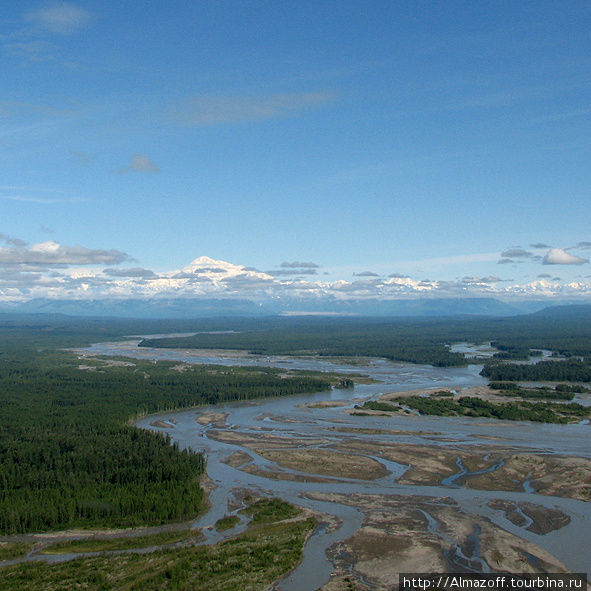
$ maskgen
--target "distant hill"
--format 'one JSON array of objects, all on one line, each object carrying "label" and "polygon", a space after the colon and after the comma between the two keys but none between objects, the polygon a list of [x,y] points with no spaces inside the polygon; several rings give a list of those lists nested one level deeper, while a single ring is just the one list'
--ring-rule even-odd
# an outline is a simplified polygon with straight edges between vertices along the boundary
[{"label": "distant hill", "polygon": [[591,318],[591,304],[573,304],[569,305],[561,305],[546,307],[536,312],[535,315],[539,317],[552,318],[557,320],[564,319],[564,320],[582,318],[587,319]]},{"label": "distant hill", "polygon": [[0,307],[0,311],[23,314],[62,314],[71,316],[164,319],[210,318],[223,316],[236,317],[253,317],[283,315],[337,315],[350,316],[411,317],[474,316],[513,316],[539,310],[544,304],[539,302],[528,302],[508,303],[492,298],[435,298],[388,300],[369,299],[365,300],[338,300],[331,298],[285,298],[258,303],[245,299],[156,298],[148,299],[122,299],[60,300],[39,298],[8,306]]},{"label": "distant hill", "polygon": [[233,316],[257,316],[261,314],[261,307],[249,300],[172,298],[168,299],[114,299],[92,300],[59,300],[38,298],[24,302],[10,308],[4,307],[0,311],[24,314],[38,313],[77,316],[136,318],[155,318],[170,319]]}]

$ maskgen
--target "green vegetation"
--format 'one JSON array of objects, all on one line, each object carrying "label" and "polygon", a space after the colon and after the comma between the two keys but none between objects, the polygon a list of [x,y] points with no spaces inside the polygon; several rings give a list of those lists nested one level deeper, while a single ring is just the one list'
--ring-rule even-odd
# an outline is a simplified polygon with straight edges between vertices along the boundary
[{"label": "green vegetation", "polygon": [[417,363],[429,363],[436,366],[461,366],[467,364],[464,355],[450,351],[441,335],[437,334],[438,325],[434,322],[373,319],[352,319],[300,318],[296,319],[282,318],[253,323],[243,320],[239,332],[231,333],[202,333],[189,337],[143,340],[139,345],[144,347],[246,350],[253,354],[268,355],[314,355],[332,357],[381,357],[393,360]]},{"label": "green vegetation", "polygon": [[[489,341],[502,352],[511,355],[527,356],[533,350],[551,350],[561,355],[591,357],[591,314],[561,316],[559,323],[553,316],[536,314],[505,318],[485,318],[463,317],[426,319],[414,318],[293,318],[237,319],[201,321],[198,330],[202,333],[189,337],[170,339],[146,339],[141,346],[242,350],[265,355],[283,354],[346,357],[370,356],[415,363],[426,363],[438,366],[458,366],[467,363],[463,355],[450,352],[448,345],[459,342],[483,343]],[[204,333],[232,329],[232,333]]]},{"label": "green vegetation", "polygon": [[199,539],[202,535],[198,530],[193,530],[186,529],[179,531],[173,531],[147,535],[143,536],[127,537],[94,538],[61,542],[48,546],[42,550],[42,554],[62,554],[96,552],[107,551],[118,551],[136,548],[146,548],[167,545],[185,541],[188,543],[193,543]]},{"label": "green vegetation", "polygon": [[31,551],[33,547],[33,543],[7,542],[0,542],[0,561],[8,560],[21,557],[27,555]]},{"label": "green vegetation", "polygon": [[568,384],[562,383],[555,386],[555,391],[559,392],[578,393],[587,393],[591,392],[591,389],[588,388],[581,385],[575,384]]},{"label": "green vegetation", "polygon": [[[43,591],[86,589],[90,591],[118,590],[153,591],[164,589],[189,589],[197,591],[229,591],[239,589],[265,589],[298,564],[303,546],[315,523],[313,519],[283,523],[261,522],[235,538],[212,546],[199,546],[161,550],[145,554],[127,553],[94,557],[85,557],[59,564],[27,563],[2,568],[2,591],[20,591],[25,588]],[[289,512],[299,513],[294,507]]]},{"label": "green vegetation", "polygon": [[518,364],[491,362],[486,364],[480,374],[494,381],[554,381],[587,382],[591,381],[591,358],[584,361],[577,359],[567,359],[562,361],[552,360],[540,361],[534,364]]},{"label": "green vegetation", "polygon": [[560,385],[568,387],[566,389],[557,387],[556,389],[547,387],[525,388],[513,382],[491,382],[490,387],[498,391],[498,395],[510,397],[517,397],[525,399],[563,400],[568,401],[572,400],[577,389],[572,390],[569,385]]},{"label": "green vegetation", "polygon": [[231,529],[237,525],[240,521],[239,517],[234,515],[230,516],[226,516],[218,520],[215,525],[217,531],[223,531]]},{"label": "green vegetation", "polygon": [[246,508],[241,510],[241,512],[251,517],[253,523],[257,524],[270,523],[282,520],[294,518],[300,513],[299,509],[277,498],[268,499],[264,498],[256,501]]},{"label": "green vegetation", "polygon": [[[201,454],[181,450],[165,436],[137,429],[127,424],[130,419],[148,413],[203,404],[316,391],[329,388],[329,382],[311,377],[281,377],[279,370],[264,368],[236,368],[193,366],[181,372],[173,369],[175,364],[138,361],[129,366],[112,366],[86,360],[83,365],[94,365],[94,370],[80,370],[77,359],[71,354],[49,348],[51,338],[34,330],[21,329],[18,335],[5,334],[0,343],[0,532],[6,534],[62,528],[107,526],[122,527],[187,520],[198,514],[203,505],[203,494],[198,481],[205,466]],[[48,348],[37,350],[37,336]]]},{"label": "green vegetation", "polygon": [[497,359],[510,360],[528,360],[530,356],[530,350],[525,347],[512,347],[497,343],[497,347],[499,350],[499,352],[494,354],[493,358]]},{"label": "green vegetation", "polygon": [[442,398],[440,397],[447,398],[451,398],[455,395],[452,392],[443,390],[439,391],[428,394],[432,397],[437,397]]},{"label": "green vegetation", "polygon": [[[536,315],[513,318],[396,319],[324,318],[213,319],[189,321],[156,321],[77,319],[45,315],[16,316],[0,315],[0,534],[68,527],[129,526],[186,520],[200,511],[204,498],[197,482],[204,466],[201,455],[179,450],[165,437],[130,427],[129,420],[146,413],[228,401],[302,393],[326,389],[343,377],[294,374],[286,378],[278,369],[189,366],[178,372],[174,363],[137,361],[127,366],[114,366],[98,361],[80,361],[58,347],[75,346],[137,334],[193,331],[201,333],[189,338],[145,341],[144,345],[240,349],[266,354],[307,354],[342,357],[371,356],[444,366],[465,364],[464,355],[449,352],[449,343],[491,341],[504,351],[544,349],[584,359],[550,360],[529,366],[492,361],[483,372],[496,381],[544,379],[587,381],[591,378],[591,316],[555,319]],[[440,413],[450,410],[435,403],[459,404],[446,394],[427,397]],[[568,420],[566,406],[559,412],[547,405],[543,409],[550,417]],[[521,404],[515,418],[530,418],[539,414]],[[476,413],[475,409],[463,409],[460,414]],[[556,388],[565,396],[573,391]],[[79,369],[78,364],[92,366],[86,370]]]},{"label": "green vegetation", "polygon": [[362,409],[378,411],[386,412],[390,412],[399,410],[398,406],[386,402],[374,401],[368,401],[361,405],[355,405],[355,409]]},{"label": "green vegetation", "polygon": [[562,423],[575,422],[590,416],[590,409],[575,403],[567,404],[517,401],[505,403],[494,403],[474,397],[461,397],[456,401],[439,399],[430,397],[409,396],[395,399],[400,405],[414,409],[425,415],[483,417],[505,420],[523,420],[550,423]]}]

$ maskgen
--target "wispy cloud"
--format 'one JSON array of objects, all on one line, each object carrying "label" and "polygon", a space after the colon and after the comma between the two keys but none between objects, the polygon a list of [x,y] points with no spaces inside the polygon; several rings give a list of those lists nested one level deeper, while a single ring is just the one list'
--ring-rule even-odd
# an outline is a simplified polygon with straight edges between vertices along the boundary
[{"label": "wispy cloud", "polygon": [[55,55],[55,46],[51,43],[44,40],[34,39],[15,39],[10,41],[6,41],[2,44],[2,48],[5,53],[16,58],[31,62],[44,62],[52,60]]},{"label": "wispy cloud", "polygon": [[171,120],[183,125],[210,126],[222,124],[264,120],[294,116],[304,111],[318,107],[333,101],[335,97],[333,93],[324,91],[312,92],[288,93],[256,96],[248,95],[229,96],[225,95],[203,95],[190,98],[170,113]]},{"label": "wispy cloud", "polygon": [[130,164],[120,169],[121,173],[135,172],[146,173],[151,173],[160,172],[159,167],[150,158],[145,155],[141,154],[137,154],[132,157]]},{"label": "wispy cloud", "polygon": [[83,8],[75,4],[67,2],[54,2],[46,6],[29,12],[25,16],[26,21],[52,33],[63,34],[69,34],[74,32],[85,26],[90,21],[91,17],[89,12]]},{"label": "wispy cloud", "polygon": [[0,242],[4,242],[6,244],[13,246],[19,247],[23,247],[27,245],[27,243],[19,238],[15,238],[5,234],[1,233],[0,234]]},{"label": "wispy cloud", "polygon": [[583,249],[588,250],[586,249],[591,249],[591,242],[587,241],[582,241],[577,243],[574,247],[565,248],[564,250],[569,251],[569,250],[578,249]]},{"label": "wispy cloud", "polygon": [[291,268],[289,269],[298,268],[302,268],[315,269],[319,268],[319,265],[313,262],[306,262],[294,261],[292,262],[282,262],[280,266],[283,268]]},{"label": "wispy cloud", "polygon": [[518,247],[514,247],[506,250],[501,253],[501,257],[506,258],[528,258],[533,256],[533,253],[530,252]]},{"label": "wispy cloud", "polygon": [[86,202],[88,198],[50,198],[22,195],[0,195],[0,199],[12,201],[33,203],[47,205],[63,203],[68,204]]},{"label": "wispy cloud", "polygon": [[289,269],[271,270],[265,271],[265,273],[275,277],[286,276],[317,275],[317,269],[303,268],[300,269]]},{"label": "wispy cloud", "polygon": [[0,101],[0,114],[6,116],[18,116],[28,118],[32,116],[53,117],[60,117],[71,116],[74,112],[70,109],[58,108],[48,105],[23,101],[5,101]]}]

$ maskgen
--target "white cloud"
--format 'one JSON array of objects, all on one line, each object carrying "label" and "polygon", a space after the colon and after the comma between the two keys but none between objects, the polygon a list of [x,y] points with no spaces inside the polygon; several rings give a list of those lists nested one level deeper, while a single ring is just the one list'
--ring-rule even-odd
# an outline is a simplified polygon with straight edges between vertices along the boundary
[{"label": "white cloud", "polygon": [[248,121],[257,121],[292,116],[306,110],[319,106],[334,100],[333,94],[328,92],[302,92],[258,96],[242,95],[238,96],[208,95],[197,96],[189,99],[172,113],[172,119],[178,123],[185,125],[207,126]]},{"label": "white cloud", "polygon": [[575,264],[578,265],[588,263],[589,260],[571,254],[562,249],[555,248],[548,251],[548,252],[544,257],[542,262],[546,265],[571,265]]},{"label": "white cloud", "polygon": [[25,19],[43,29],[53,33],[66,34],[72,33],[86,25],[90,19],[90,13],[81,7],[71,3],[65,2],[54,2],[46,6],[30,12],[25,15]]},{"label": "white cloud", "polygon": [[[465,296],[518,297],[559,297],[588,298],[591,291],[591,278],[562,282],[558,278],[540,277],[529,283],[516,282],[495,276],[467,276],[453,280],[420,280],[409,277],[385,277],[364,276],[353,281],[339,280],[326,281],[318,277],[308,278],[286,275],[275,276],[245,266],[202,256],[182,268],[158,273],[142,267],[114,268],[108,266],[131,260],[128,255],[120,251],[65,246],[55,241],[48,241],[28,246],[23,241],[1,234],[0,240],[8,246],[0,249],[0,300],[28,299],[34,297],[64,298],[133,297],[143,298],[162,297],[189,297],[240,298],[263,301],[285,297],[346,300],[379,299],[383,300],[419,297],[461,297]],[[289,272],[298,270],[287,267],[281,270]]]}]

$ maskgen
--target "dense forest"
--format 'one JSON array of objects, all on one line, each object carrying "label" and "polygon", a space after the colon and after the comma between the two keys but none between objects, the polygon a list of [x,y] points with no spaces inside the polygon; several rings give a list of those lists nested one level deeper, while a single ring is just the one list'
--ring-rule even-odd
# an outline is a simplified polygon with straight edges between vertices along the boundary
[{"label": "dense forest", "polygon": [[424,415],[482,417],[506,420],[514,420],[550,423],[561,423],[576,422],[589,417],[589,409],[577,403],[563,403],[514,401],[503,403],[494,403],[475,397],[461,397],[456,400],[451,400],[446,397],[428,396],[409,396],[392,399],[394,403],[379,401],[369,401],[355,408],[361,410],[369,410],[387,412],[394,412],[406,408],[413,409]]},{"label": "dense forest", "polygon": [[97,362],[94,368],[81,370],[75,357],[69,353],[36,351],[34,333],[26,347],[27,331],[21,331],[19,338],[20,348],[8,345],[11,339],[5,339],[0,348],[0,532],[4,534],[78,526],[114,525],[123,526],[185,519],[196,515],[203,506],[203,494],[197,481],[204,467],[202,455],[177,449],[166,437],[137,429],[126,424],[132,417],[161,410],[222,402],[322,390],[330,387],[329,382],[308,376],[281,378],[278,370],[263,368],[228,368],[196,366],[181,372],[174,370],[171,363],[138,362],[127,366],[107,366]]},{"label": "dense forest", "polygon": [[[204,504],[197,480],[204,467],[201,455],[178,450],[164,437],[130,427],[129,419],[145,413],[204,404],[315,391],[330,388],[329,380],[303,374],[283,378],[279,370],[266,368],[238,368],[196,366],[178,372],[172,363],[136,361],[129,365],[113,366],[85,360],[84,365],[96,366],[81,370],[75,355],[60,348],[138,335],[178,332],[198,333],[189,338],[145,340],[143,345],[241,349],[264,354],[311,354],[331,356],[377,356],[397,360],[445,366],[466,364],[465,356],[449,351],[451,342],[493,342],[502,350],[516,356],[533,349],[548,349],[559,354],[579,357],[527,365],[502,363],[497,359],[485,366],[485,375],[496,381],[526,380],[589,381],[591,374],[591,316],[557,318],[535,315],[512,318],[385,319],[329,318],[209,319],[182,321],[79,319],[56,316],[0,316],[0,533],[8,533],[79,526],[160,523],[194,516]],[[453,411],[492,417],[499,409],[463,407]],[[519,409],[505,407],[520,416],[538,409],[521,403]]]},{"label": "dense forest", "polygon": [[566,359],[564,360],[547,360],[532,364],[494,363],[487,363],[480,374],[494,381],[556,381],[591,382],[591,360]]},{"label": "dense forest", "polygon": [[264,355],[293,354],[311,354],[323,356],[367,356],[414,363],[425,363],[437,366],[462,366],[467,362],[462,354],[450,352],[449,345],[463,341],[476,343],[491,342],[502,351],[501,358],[527,358],[528,352],[546,349],[561,355],[591,357],[591,316],[573,317],[567,315],[558,322],[554,316],[533,314],[507,318],[484,318],[462,317],[428,319],[406,318],[389,319],[353,318],[278,318],[259,320],[246,319],[227,321],[206,321],[199,332],[193,336],[161,339],[144,339],[139,346],[179,348],[236,349]]}]

